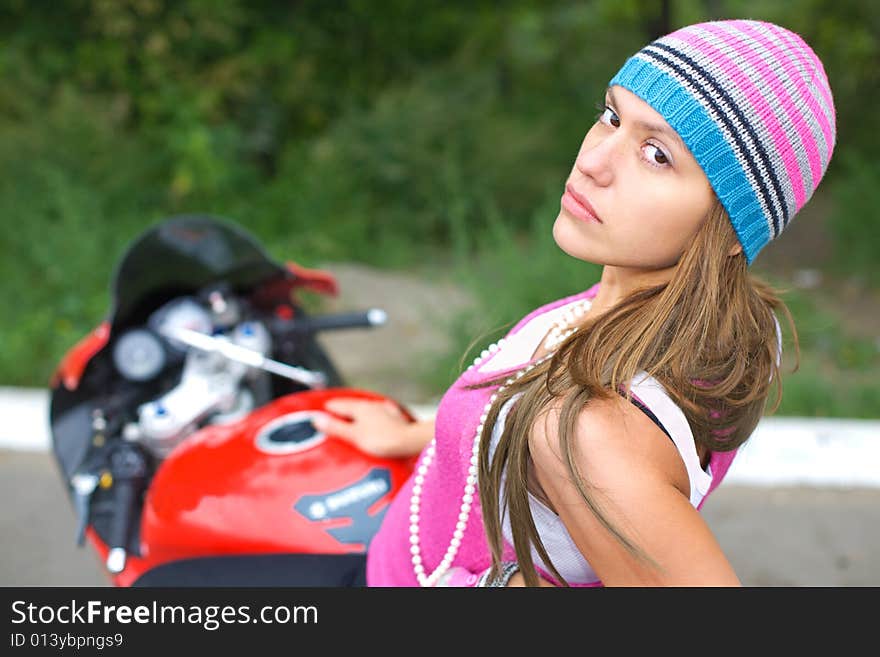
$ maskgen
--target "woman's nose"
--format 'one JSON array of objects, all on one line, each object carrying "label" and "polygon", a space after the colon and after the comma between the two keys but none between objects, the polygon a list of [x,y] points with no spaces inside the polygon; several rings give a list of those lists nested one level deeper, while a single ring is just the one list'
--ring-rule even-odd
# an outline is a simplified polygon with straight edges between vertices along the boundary
[{"label": "woman's nose", "polygon": [[594,139],[586,138],[576,160],[576,167],[581,174],[592,179],[598,185],[607,187],[613,180],[617,157],[617,150],[619,146],[614,138],[615,135],[610,135],[600,139]]}]

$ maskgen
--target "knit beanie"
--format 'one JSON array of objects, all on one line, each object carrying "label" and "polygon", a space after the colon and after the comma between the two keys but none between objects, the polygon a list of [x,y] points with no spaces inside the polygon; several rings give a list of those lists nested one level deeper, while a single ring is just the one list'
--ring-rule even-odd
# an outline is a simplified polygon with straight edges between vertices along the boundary
[{"label": "knit beanie", "polygon": [[795,214],[808,201],[827,169],[836,139],[835,110],[830,86],[821,61],[800,36],[775,24],[751,20],[723,20],[690,25],[659,38],[628,59],[608,85],[619,85],[645,100],[678,133],[704,172],[729,216],[750,266],[760,249],[780,235]]}]

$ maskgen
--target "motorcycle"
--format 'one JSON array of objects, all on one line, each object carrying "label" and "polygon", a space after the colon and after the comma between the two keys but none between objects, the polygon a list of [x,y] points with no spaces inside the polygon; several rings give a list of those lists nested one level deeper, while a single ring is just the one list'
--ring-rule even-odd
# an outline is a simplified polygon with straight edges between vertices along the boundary
[{"label": "motorcycle", "polygon": [[160,221],[135,239],[114,269],[110,310],[101,324],[65,354],[51,380],[49,417],[53,452],[77,517],[77,545],[89,542],[102,561],[113,586],[187,585],[334,585],[322,577],[314,559],[333,560],[342,572],[356,572],[390,502],[412,471],[416,460],[371,457],[339,438],[319,432],[312,422],[332,399],[342,397],[392,401],[411,422],[416,418],[401,404],[372,391],[349,387],[316,337],[321,331],[382,326],[387,318],[382,310],[319,315],[308,314],[299,299],[302,289],[333,296],[339,291],[331,273],[273,261],[253,236],[235,224],[212,216],[184,215]]}]

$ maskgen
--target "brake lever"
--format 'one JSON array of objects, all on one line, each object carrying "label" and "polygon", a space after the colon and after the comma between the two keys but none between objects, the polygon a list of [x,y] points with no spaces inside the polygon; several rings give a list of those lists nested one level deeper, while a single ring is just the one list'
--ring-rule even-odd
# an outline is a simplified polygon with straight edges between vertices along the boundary
[{"label": "brake lever", "polygon": [[76,545],[83,546],[85,539],[85,534],[90,518],[90,500],[99,482],[99,478],[96,474],[79,472],[73,475],[71,479],[71,483],[73,490],[74,505],[77,518]]}]

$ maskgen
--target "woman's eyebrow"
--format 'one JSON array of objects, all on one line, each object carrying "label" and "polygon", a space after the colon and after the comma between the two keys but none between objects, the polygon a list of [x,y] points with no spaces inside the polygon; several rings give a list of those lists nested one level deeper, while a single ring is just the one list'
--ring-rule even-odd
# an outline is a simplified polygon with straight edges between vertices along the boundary
[{"label": "woman's eyebrow", "polygon": [[[684,151],[688,150],[681,138],[672,128],[664,124],[658,124],[640,120],[634,120],[633,123],[639,127],[647,130],[665,135],[669,137]],[[609,88],[606,92],[610,98],[611,102],[615,107],[620,107],[613,96],[613,91]]]}]

